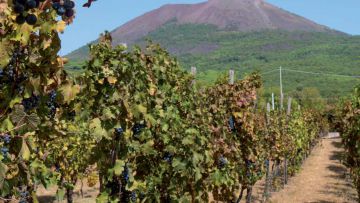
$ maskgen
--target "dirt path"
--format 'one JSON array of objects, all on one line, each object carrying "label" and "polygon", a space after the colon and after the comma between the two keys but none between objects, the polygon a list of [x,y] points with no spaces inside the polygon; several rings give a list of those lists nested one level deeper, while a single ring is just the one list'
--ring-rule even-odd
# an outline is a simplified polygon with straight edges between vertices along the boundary
[{"label": "dirt path", "polygon": [[355,190],[348,175],[347,170],[340,162],[342,151],[340,138],[335,137],[333,138],[324,138],[319,146],[314,150],[312,154],[305,162],[299,174],[291,178],[287,186],[279,192],[273,193],[269,201],[272,203],[303,203],[307,202],[332,203],[357,202],[357,195]]}]

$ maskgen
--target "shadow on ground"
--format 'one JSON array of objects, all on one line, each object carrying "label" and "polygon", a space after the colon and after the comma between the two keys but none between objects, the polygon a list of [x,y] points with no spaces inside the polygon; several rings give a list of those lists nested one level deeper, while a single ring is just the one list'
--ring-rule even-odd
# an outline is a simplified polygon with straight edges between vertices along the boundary
[{"label": "shadow on ground", "polygon": [[[335,184],[332,184],[327,187],[320,193],[327,194],[333,194],[337,196],[341,196],[349,202],[358,202],[358,199],[357,194],[352,193],[347,189],[354,187],[351,181],[348,177],[349,177],[348,169],[343,165],[341,164],[343,160],[343,152],[341,151],[333,151],[329,158],[331,159],[329,160],[334,160],[339,162],[340,163],[335,165],[335,164],[327,166],[327,170],[331,171],[333,175],[326,176]],[[342,148],[342,144],[339,140],[335,140],[331,143],[335,148],[339,149]],[[340,184],[338,180],[341,179],[345,180],[345,184]],[[328,203],[330,201],[324,201],[320,200],[318,201],[313,201],[315,202],[324,203]]]},{"label": "shadow on ground", "polygon": [[56,198],[52,196],[42,196],[38,197],[38,199],[39,203],[46,203],[55,202],[56,200]]}]

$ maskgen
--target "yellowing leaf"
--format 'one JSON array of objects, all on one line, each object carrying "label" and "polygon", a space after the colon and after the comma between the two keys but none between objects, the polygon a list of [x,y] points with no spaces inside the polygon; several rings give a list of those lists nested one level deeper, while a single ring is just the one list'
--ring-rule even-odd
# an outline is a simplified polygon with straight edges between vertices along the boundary
[{"label": "yellowing leaf", "polygon": [[74,100],[76,96],[80,91],[80,86],[78,85],[67,84],[65,85],[60,88],[60,93],[61,91],[64,101],[64,102],[68,103],[73,100]]},{"label": "yellowing leaf", "polygon": [[13,105],[20,103],[22,100],[22,98],[18,96],[11,100],[10,104],[9,102],[9,107],[12,108],[15,106]]},{"label": "yellowing leaf", "polygon": [[30,83],[33,88],[34,89],[36,94],[40,93],[39,92],[38,90],[40,89],[40,77],[36,77],[38,78],[30,78]]},{"label": "yellowing leaf", "polygon": [[19,25],[18,29],[16,29],[16,35],[15,40],[20,41],[23,45],[27,44],[30,38],[30,36],[33,30],[32,31],[32,26],[31,26],[26,23],[25,24]]},{"label": "yellowing leaf", "polygon": [[51,46],[52,40],[50,39],[46,40],[45,39],[42,43],[42,47],[44,50]]},{"label": "yellowing leaf", "polygon": [[30,151],[27,145],[27,144],[23,138],[22,142],[22,146],[20,151],[19,156],[23,158],[22,159],[27,161],[28,160],[30,159]]},{"label": "yellowing leaf", "polygon": [[151,96],[154,96],[156,93],[157,89],[155,85],[151,84],[149,90],[148,91]]},{"label": "yellowing leaf", "polygon": [[56,28],[57,32],[62,32],[60,33],[64,32],[66,25],[67,24],[63,21],[58,21],[57,26]]},{"label": "yellowing leaf", "polygon": [[117,81],[118,80],[114,77],[112,76],[108,76],[110,77],[107,77],[108,82],[111,84],[115,84]]}]

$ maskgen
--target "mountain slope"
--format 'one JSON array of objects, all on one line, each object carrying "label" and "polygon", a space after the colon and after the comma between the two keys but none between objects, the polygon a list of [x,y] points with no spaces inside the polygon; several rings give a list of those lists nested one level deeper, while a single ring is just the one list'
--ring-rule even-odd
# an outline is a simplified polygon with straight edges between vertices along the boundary
[{"label": "mountain slope", "polygon": [[[184,24],[207,24],[216,26],[219,30],[246,32],[264,30],[308,31],[315,32],[337,32],[328,28],[274,6],[262,0],[209,0],[209,1],[197,4],[172,4],[166,5],[140,16],[117,28],[111,32],[114,40],[114,44],[126,43],[130,45],[166,24],[170,22],[175,22],[179,25]],[[83,47],[69,54],[69,59],[74,59],[85,58],[87,54],[87,49]]]},{"label": "mountain slope", "polygon": [[115,40],[115,45],[122,42],[130,44],[136,40],[145,36],[150,32],[155,30],[171,20],[175,20],[179,24],[185,24],[189,23],[196,24],[209,24],[214,25],[223,30],[250,31],[266,29],[278,29],[292,31],[296,30],[309,31],[330,31],[324,26],[319,25],[304,18],[295,15],[280,9],[267,3],[262,0],[210,0],[207,2],[191,5],[167,5],[153,11],[147,13],[121,26],[113,31],[112,35]]}]

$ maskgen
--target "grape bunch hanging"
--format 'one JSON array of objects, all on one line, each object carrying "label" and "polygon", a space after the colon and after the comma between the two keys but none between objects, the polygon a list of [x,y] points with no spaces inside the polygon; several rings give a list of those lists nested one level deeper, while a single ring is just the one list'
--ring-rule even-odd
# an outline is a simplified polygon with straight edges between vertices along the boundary
[{"label": "grape bunch hanging", "polygon": [[[13,0],[13,10],[17,15],[16,20],[15,20],[17,24],[24,24],[25,22],[30,25],[34,25],[37,23],[38,19],[36,15],[34,13],[35,9],[39,9],[41,4],[46,0]],[[48,0],[51,4],[53,9],[56,11],[57,15],[58,15],[64,18],[70,18],[74,16],[74,9],[75,5],[74,1],[68,0]]]},{"label": "grape bunch hanging", "polygon": [[74,1],[68,0],[60,1],[62,0],[53,0],[52,6],[55,11],[56,11],[59,16],[70,18],[73,17],[74,13],[74,9],[75,5]]}]

